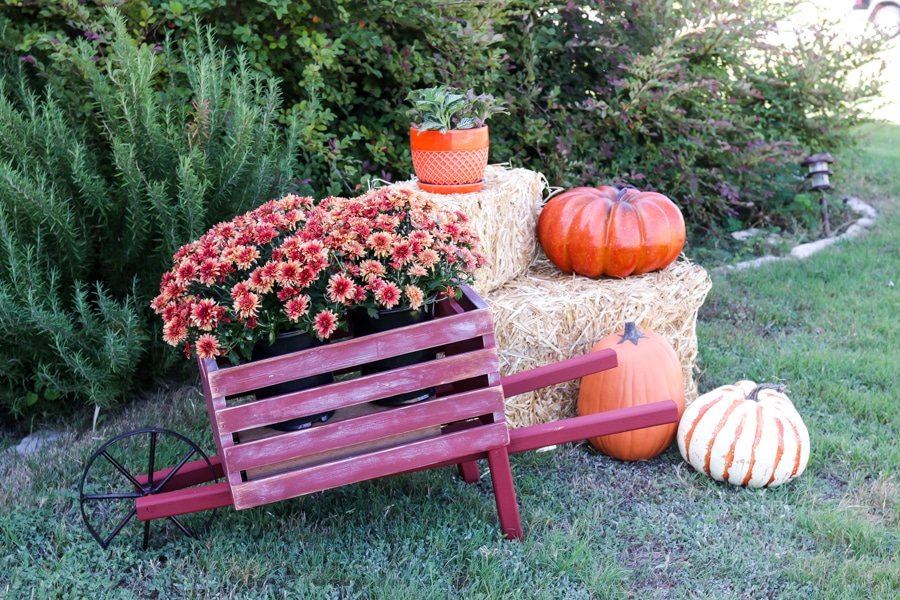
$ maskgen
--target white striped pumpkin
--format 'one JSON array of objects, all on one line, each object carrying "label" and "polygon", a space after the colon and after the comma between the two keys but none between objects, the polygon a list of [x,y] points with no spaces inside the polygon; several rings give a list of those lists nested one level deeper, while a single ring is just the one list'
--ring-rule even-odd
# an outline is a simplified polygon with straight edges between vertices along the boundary
[{"label": "white striped pumpkin", "polygon": [[753,487],[775,487],[796,478],[805,470],[809,458],[810,444],[808,431],[795,407],[782,391],[785,387],[772,384],[757,384],[752,381],[740,381],[732,385],[720,387],[697,398],[685,411],[680,421],[677,433],[677,441],[682,457],[696,469],[720,481],[726,481],[735,485]]}]

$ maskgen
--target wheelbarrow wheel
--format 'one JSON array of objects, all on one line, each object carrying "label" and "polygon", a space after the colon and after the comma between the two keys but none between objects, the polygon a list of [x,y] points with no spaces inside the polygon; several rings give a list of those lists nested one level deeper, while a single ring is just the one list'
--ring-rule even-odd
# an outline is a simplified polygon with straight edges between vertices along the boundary
[{"label": "wheelbarrow wheel", "polygon": [[[187,464],[193,461],[205,460],[210,472],[209,481],[216,481],[215,470],[207,455],[191,440],[177,433],[161,428],[141,428],[118,435],[105,443],[91,456],[86,465],[79,489],[81,514],[88,530],[104,550],[131,522],[143,527],[143,549],[148,549],[150,542],[151,520],[140,523],[136,517],[137,511],[136,500],[141,497],[169,491],[166,487],[172,477]],[[167,529],[175,529],[192,538],[209,526],[215,515],[214,511],[175,516],[160,521]]]}]

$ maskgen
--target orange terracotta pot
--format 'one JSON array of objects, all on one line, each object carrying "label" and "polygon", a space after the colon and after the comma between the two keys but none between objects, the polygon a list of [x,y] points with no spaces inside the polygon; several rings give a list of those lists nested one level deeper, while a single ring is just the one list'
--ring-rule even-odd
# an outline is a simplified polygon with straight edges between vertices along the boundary
[{"label": "orange terracotta pot", "polygon": [[443,134],[438,131],[431,130],[420,132],[413,126],[410,130],[410,140],[414,170],[418,179],[418,186],[425,191],[436,193],[466,193],[478,191],[483,187],[484,171],[488,161],[489,143],[489,134],[487,125],[479,128],[464,130],[450,130]]}]

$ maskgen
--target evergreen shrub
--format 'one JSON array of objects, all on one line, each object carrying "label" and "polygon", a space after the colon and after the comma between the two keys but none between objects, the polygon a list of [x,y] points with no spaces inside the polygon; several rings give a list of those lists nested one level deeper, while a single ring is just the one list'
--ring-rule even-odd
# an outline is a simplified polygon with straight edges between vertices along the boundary
[{"label": "evergreen shrub", "polygon": [[53,80],[36,93],[22,67],[0,78],[0,329],[5,343],[0,348],[0,406],[18,416],[63,402],[105,407],[123,399],[150,375],[159,374],[167,359],[160,353],[159,326],[148,306],[175,251],[217,223],[288,191],[297,191],[297,139],[304,124],[289,114],[284,127],[277,123],[282,100],[277,83],[250,68],[245,55],[220,49],[211,35],[196,39],[165,87],[158,86],[163,57],[181,56],[175,47],[159,53],[131,39],[120,16],[110,13],[111,33],[102,60],[96,60],[96,45],[83,38],[68,48],[68,82],[92,101],[78,107],[66,106]]}]

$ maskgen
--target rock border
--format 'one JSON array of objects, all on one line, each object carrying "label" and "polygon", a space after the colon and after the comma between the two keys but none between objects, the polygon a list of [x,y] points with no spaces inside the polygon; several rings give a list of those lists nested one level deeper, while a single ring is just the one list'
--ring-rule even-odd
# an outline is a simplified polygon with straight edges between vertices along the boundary
[{"label": "rock border", "polygon": [[850,209],[862,216],[851,224],[842,234],[795,246],[787,256],[765,256],[731,265],[727,265],[714,268],[713,272],[736,271],[757,267],[774,262],[789,259],[804,259],[840,241],[848,240],[858,237],[873,226],[878,215],[877,211],[870,205],[856,197],[847,197],[842,200]]}]

